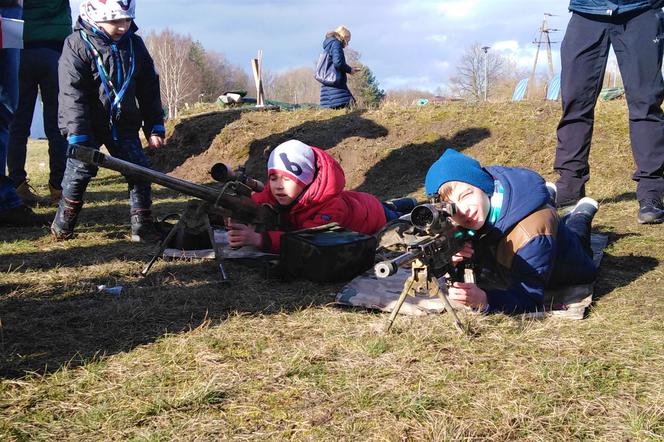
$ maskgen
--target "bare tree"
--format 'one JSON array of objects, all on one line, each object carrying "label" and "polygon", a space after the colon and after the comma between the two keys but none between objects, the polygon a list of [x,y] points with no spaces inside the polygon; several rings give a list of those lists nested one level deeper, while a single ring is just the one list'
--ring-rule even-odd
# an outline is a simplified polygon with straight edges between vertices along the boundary
[{"label": "bare tree", "polygon": [[[505,58],[495,51],[488,51],[485,55],[485,52],[477,41],[465,50],[456,68],[457,72],[456,76],[450,78],[450,87],[453,92],[460,97],[472,100],[483,100],[486,86],[485,81],[485,56],[487,65],[486,70],[488,82],[491,85],[502,77],[505,64]],[[493,97],[491,86],[489,86],[488,92],[489,96]]]},{"label": "bare tree", "polygon": [[249,78],[246,72],[239,67],[229,62],[224,54],[218,52],[206,50],[200,42],[194,42],[191,49],[190,57],[200,74],[201,81],[200,92],[203,101],[213,102],[223,93],[230,91],[245,89],[247,85]]},{"label": "bare tree", "polygon": [[184,103],[196,101],[200,90],[200,74],[191,58],[191,52],[193,43],[191,37],[178,34],[167,28],[159,33],[151,32],[145,40],[160,75],[162,102],[167,106],[168,118],[175,118],[178,114],[178,110]]},{"label": "bare tree", "polygon": [[319,102],[320,85],[314,78],[314,72],[312,68],[304,67],[299,67],[276,75],[273,84],[273,92],[271,97],[280,101],[284,101],[296,104],[305,103],[315,103]]},{"label": "bare tree", "polygon": [[[513,59],[506,56],[503,60],[503,68],[501,71],[500,75],[492,79],[489,88],[489,93],[492,98],[496,100],[510,100],[514,91],[515,86],[520,80],[529,76],[529,71],[528,67],[519,67],[518,63]],[[542,87],[546,84],[546,79],[543,80]],[[536,85],[532,85],[532,87],[536,87]],[[544,96],[541,94],[537,96]]]}]

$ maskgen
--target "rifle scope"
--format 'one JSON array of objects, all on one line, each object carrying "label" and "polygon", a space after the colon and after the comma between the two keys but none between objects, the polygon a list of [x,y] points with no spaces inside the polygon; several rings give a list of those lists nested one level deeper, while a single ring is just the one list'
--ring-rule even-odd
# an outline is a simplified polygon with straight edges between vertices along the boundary
[{"label": "rifle scope", "polygon": [[415,207],[411,213],[411,221],[414,226],[427,232],[436,233],[444,231],[449,225],[448,219],[456,213],[456,207],[450,203],[437,203],[433,204],[422,204]]},{"label": "rifle scope", "polygon": [[264,187],[263,183],[246,175],[244,167],[238,167],[234,172],[230,167],[223,163],[215,163],[210,170],[210,174],[214,180],[223,183],[230,181],[238,181],[245,185],[255,192],[261,192]]}]

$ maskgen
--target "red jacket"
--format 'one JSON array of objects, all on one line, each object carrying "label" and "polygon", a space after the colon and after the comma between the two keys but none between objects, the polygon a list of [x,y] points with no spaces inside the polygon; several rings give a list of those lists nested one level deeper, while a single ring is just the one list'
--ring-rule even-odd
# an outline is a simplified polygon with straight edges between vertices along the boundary
[{"label": "red jacket", "polygon": [[[263,238],[263,249],[272,253],[279,253],[281,236],[284,232],[319,226],[336,221],[341,226],[351,230],[366,234],[373,234],[386,224],[386,217],[382,203],[374,196],[367,193],[343,190],[345,186],[345,176],[343,170],[337,161],[325,151],[312,147],[316,156],[317,170],[314,180],[305,190],[299,199],[288,209],[282,212],[282,218],[285,222],[284,230],[276,231],[269,231]],[[267,203],[279,209],[279,205],[272,194],[267,184],[263,191],[252,195],[252,199],[259,204]]]}]

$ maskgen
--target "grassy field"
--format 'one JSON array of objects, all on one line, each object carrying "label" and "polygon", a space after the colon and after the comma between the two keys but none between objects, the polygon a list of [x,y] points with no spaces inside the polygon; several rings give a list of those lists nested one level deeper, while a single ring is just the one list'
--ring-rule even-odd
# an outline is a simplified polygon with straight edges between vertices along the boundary
[{"label": "grassy field", "polygon": [[[138,275],[153,247],[130,243],[125,182],[116,173],[102,170],[89,187],[77,237],[69,242],[53,242],[46,229],[2,229],[0,247],[0,440],[553,440],[664,440],[664,226],[638,226],[624,102],[600,104],[591,160],[593,175],[587,191],[602,203],[594,228],[610,237],[590,313],[584,321],[534,320],[498,315],[471,318],[478,333],[472,340],[458,335],[447,315],[400,317],[388,337],[376,332],[387,319],[386,314],[331,306],[339,286],[265,279],[261,268],[227,263],[233,283],[219,284],[213,263],[159,261],[145,279]],[[422,193],[422,170],[379,178],[376,172],[391,171],[408,162],[421,163],[450,144],[488,163],[524,164],[551,178],[558,105],[529,103],[411,109],[388,108],[356,114],[333,111],[302,111],[274,114],[246,113],[219,126],[197,154],[167,168],[182,174],[202,156],[264,149],[285,137],[297,137],[313,143],[318,134],[349,132],[345,137],[327,138],[323,142],[347,169],[350,186],[373,191],[383,197]],[[46,194],[48,160],[44,140],[29,145],[29,174],[40,193]],[[159,217],[182,208],[186,199],[155,185],[155,211]],[[119,296],[97,291],[99,284],[124,287]],[[170,131],[183,135],[182,123]]]}]

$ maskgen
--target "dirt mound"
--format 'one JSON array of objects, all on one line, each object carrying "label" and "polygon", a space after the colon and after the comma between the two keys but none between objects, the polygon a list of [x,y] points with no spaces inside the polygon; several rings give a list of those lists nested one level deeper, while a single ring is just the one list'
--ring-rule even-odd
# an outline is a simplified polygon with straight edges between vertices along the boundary
[{"label": "dirt mound", "polygon": [[[251,175],[264,180],[266,160],[271,150],[280,143],[290,139],[296,139],[329,151],[341,164],[346,172],[347,188],[369,192],[385,198],[412,194],[421,197],[423,179],[429,166],[447,147],[465,151],[485,163],[515,165],[530,167],[550,178],[556,141],[555,129],[559,116],[559,103],[497,103],[479,106],[457,103],[419,108],[387,108],[369,111],[351,111],[313,110],[249,112],[245,110],[230,110],[199,115],[180,121],[174,128],[164,148],[151,154],[151,161],[156,168],[195,182],[210,182],[209,170],[214,163],[223,162],[231,166],[244,164]],[[615,146],[622,135],[624,105],[616,104],[599,110],[616,117],[612,131],[596,131],[594,145]],[[601,164],[602,169],[626,176],[625,163],[630,164],[629,150],[620,151],[623,161],[620,171],[615,164]]]}]

